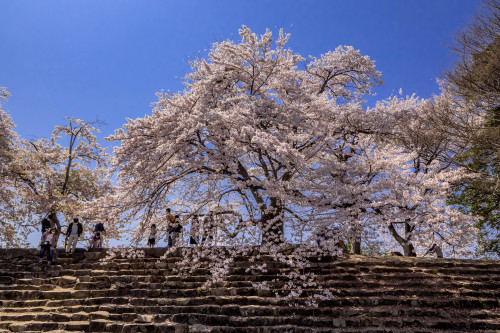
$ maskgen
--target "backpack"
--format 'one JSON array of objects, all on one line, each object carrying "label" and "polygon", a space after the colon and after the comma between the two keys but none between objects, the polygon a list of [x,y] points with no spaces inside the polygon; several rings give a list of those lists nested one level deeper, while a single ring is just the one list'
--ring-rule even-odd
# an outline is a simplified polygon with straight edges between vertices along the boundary
[{"label": "backpack", "polygon": [[50,221],[46,218],[44,218],[43,220],[42,218],[41,225],[41,230],[43,234],[44,232],[45,234],[46,230],[50,229],[51,225]]},{"label": "backpack", "polygon": [[95,227],[94,231],[98,232],[102,232],[104,231],[104,227],[103,223],[97,223]]}]

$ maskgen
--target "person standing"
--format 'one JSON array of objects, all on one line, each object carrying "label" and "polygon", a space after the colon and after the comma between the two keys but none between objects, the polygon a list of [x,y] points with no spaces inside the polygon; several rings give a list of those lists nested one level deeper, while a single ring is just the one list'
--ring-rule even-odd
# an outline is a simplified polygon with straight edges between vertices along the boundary
[{"label": "person standing", "polygon": [[166,209],[166,213],[167,229],[167,237],[168,235],[167,242],[167,246],[170,247],[171,247],[172,242],[171,238],[173,230],[173,225],[175,218],[171,213],[171,209],[169,208]]},{"label": "person standing", "polygon": [[436,254],[437,258],[443,258],[443,253],[441,247],[434,243],[424,254],[423,256],[425,256],[428,254]]},{"label": "person standing", "polygon": [[168,239],[168,247],[174,247],[176,244],[179,237],[179,235],[183,228],[179,220],[179,215],[176,215],[173,220],[170,224],[167,230],[168,234],[169,234]]},{"label": "person standing", "polygon": [[80,223],[78,218],[74,218],[73,221],[69,225],[66,232],[66,238],[67,238],[65,251],[70,254],[74,253],[78,240],[78,239],[81,235],[83,231],[83,228],[81,223]]},{"label": "person standing", "polygon": [[195,215],[191,220],[190,236],[190,240],[189,244],[194,246],[199,244],[200,232],[199,228],[200,228],[199,220],[197,215]]},{"label": "person standing", "polygon": [[172,222],[173,222],[175,218],[171,213],[171,209],[169,208],[166,209],[166,215],[167,225],[169,228]]},{"label": "person standing", "polygon": [[209,212],[209,214],[204,217],[203,220],[203,236],[201,242],[202,243],[206,242],[204,241],[213,242],[214,240],[214,236],[216,235],[217,231],[217,227],[215,223],[215,221],[213,217],[213,212]]},{"label": "person standing", "polygon": [[157,232],[156,224],[152,224],[151,226],[150,233],[148,239],[148,246],[151,248],[153,248],[155,244],[156,240],[156,236]]},{"label": "person standing", "polygon": [[47,252],[47,264],[50,265],[53,263],[53,259],[54,251],[57,247],[58,237],[59,239],[59,233],[56,228],[51,228],[42,235],[40,245],[40,253],[39,255],[41,264],[43,260],[44,253]]}]

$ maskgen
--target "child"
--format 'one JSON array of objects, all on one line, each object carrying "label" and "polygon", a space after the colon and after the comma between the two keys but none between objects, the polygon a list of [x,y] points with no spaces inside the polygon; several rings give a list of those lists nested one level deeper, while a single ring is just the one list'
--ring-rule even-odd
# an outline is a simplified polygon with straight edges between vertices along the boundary
[{"label": "child", "polygon": [[148,241],[148,246],[151,248],[153,248],[155,244],[156,235],[157,233],[156,224],[152,224],[151,227],[149,236]]},{"label": "child", "polygon": [[41,238],[40,247],[40,263],[42,263],[44,253],[47,251],[47,261],[48,259],[47,264],[51,266],[53,258],[54,250],[56,249],[59,236],[59,231],[58,233],[57,229],[52,227],[43,234]]}]

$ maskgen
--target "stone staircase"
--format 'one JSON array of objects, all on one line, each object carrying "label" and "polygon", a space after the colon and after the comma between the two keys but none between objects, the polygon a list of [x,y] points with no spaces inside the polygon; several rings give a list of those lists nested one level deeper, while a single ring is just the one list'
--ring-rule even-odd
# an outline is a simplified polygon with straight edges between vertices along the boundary
[{"label": "stone staircase", "polygon": [[[85,253],[80,249],[71,257],[60,253],[55,266],[40,265],[33,249],[0,249],[0,332],[69,332],[338,332],[500,332],[500,261],[486,261],[388,257],[345,256],[327,260],[313,260],[308,271],[313,271],[323,287],[330,289],[335,297],[320,302],[317,307],[292,307],[288,301],[275,299],[274,292],[252,288],[252,282],[282,280],[283,264],[270,262],[268,272],[251,274],[245,271],[249,264],[248,257],[236,257],[229,276],[223,286],[207,289],[200,288],[207,279],[208,269],[201,268],[188,277],[178,276],[171,268],[190,249],[179,249],[165,260],[157,261],[166,249],[160,249],[144,249],[146,256],[140,259],[115,259],[103,266],[98,259],[103,257],[105,250],[96,249]],[[282,288],[279,281],[275,288]],[[306,290],[307,294],[316,290]]]}]

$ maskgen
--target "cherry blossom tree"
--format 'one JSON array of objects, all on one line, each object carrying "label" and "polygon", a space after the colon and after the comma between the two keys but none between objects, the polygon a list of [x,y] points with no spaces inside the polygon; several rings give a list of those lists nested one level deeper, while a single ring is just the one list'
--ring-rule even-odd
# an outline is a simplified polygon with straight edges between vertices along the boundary
[{"label": "cherry blossom tree", "polygon": [[[67,221],[81,213],[83,203],[90,201],[112,192],[113,188],[108,174],[106,149],[102,148],[97,141],[94,133],[99,131],[91,124],[78,119],[70,118],[67,126],[56,126],[49,140],[42,138],[37,140],[17,139],[12,147],[11,158],[5,165],[13,180],[9,191],[16,208],[16,213],[10,217],[11,222],[17,221],[18,232],[26,232],[34,229],[39,229],[40,216],[49,216],[61,232],[61,224],[58,218],[58,214],[62,214]],[[61,143],[64,139],[68,140],[66,145]]]},{"label": "cherry blossom tree", "polygon": [[6,101],[9,94],[6,88],[0,87],[0,223],[2,230],[0,234],[0,243],[9,246],[19,244],[20,238],[16,231],[15,225],[11,222],[13,217],[15,216],[16,206],[14,203],[12,189],[14,184],[12,175],[6,165],[12,160],[12,155],[13,143],[16,139],[17,135],[14,131],[14,124],[9,114],[2,109],[2,101]]},{"label": "cherry blossom tree", "polygon": [[284,242],[284,226],[287,221],[311,214],[308,210],[310,203],[301,191],[307,191],[308,182],[303,182],[326,144],[339,138],[344,134],[342,116],[358,110],[361,96],[370,92],[373,86],[380,84],[380,73],[375,70],[373,62],[351,47],[340,47],[318,59],[311,59],[304,71],[297,68],[305,59],[284,47],[290,35],[280,34],[274,50],[270,31],[259,37],[245,27],[240,31],[243,43],[235,44],[230,41],[215,44],[209,55],[209,62],[203,59],[192,61],[193,72],[186,76],[187,92],[171,95],[161,94],[152,116],[128,122],[123,130],[118,130],[110,139],[122,141],[122,147],[116,148],[113,163],[120,169],[119,178],[122,196],[118,199],[124,209],[131,209],[132,215],[142,214],[141,220],[147,221],[172,201],[166,197],[173,193],[180,200],[177,205],[195,212],[211,207],[224,211],[237,211],[241,222],[246,221],[259,227],[265,244]]},{"label": "cherry blossom tree", "polygon": [[[211,283],[218,283],[229,270],[229,261],[240,253],[266,253],[295,269],[288,277],[290,283],[280,286],[295,297],[302,287],[314,285],[314,277],[299,275],[299,269],[308,266],[307,258],[316,255],[335,255],[340,253],[337,238],[350,239],[352,244],[358,244],[361,239],[370,246],[388,250],[395,246],[402,246],[407,256],[422,250],[437,239],[446,241],[445,251],[467,249],[474,237],[474,220],[444,204],[450,181],[460,176],[461,171],[446,167],[443,160],[426,155],[425,143],[411,137],[410,128],[418,126],[422,116],[434,103],[414,97],[392,97],[368,109],[362,99],[381,83],[381,76],[372,60],[350,46],[341,46],[319,57],[304,58],[286,47],[289,36],[281,31],[274,43],[270,30],[259,37],[245,26],[240,30],[241,42],[225,41],[214,44],[206,59],[197,59],[191,62],[192,72],[185,76],[185,91],[174,94],[158,93],[158,100],[151,115],[129,121],[108,139],[119,143],[110,162],[117,170],[117,192],[92,202],[88,210],[108,219],[112,229],[121,230],[128,224],[134,227],[132,241],[136,245],[145,238],[150,223],[156,223],[160,231],[166,231],[165,209],[169,207],[184,216],[183,224],[194,215],[208,218],[210,226],[206,230],[215,230],[214,239],[189,252],[179,270],[186,273],[194,269],[208,257],[213,276]],[[318,298],[332,296],[325,290]],[[232,245],[222,248],[203,245]],[[266,269],[256,264],[251,269]]]},{"label": "cherry blossom tree", "polygon": [[[420,238],[414,242],[425,246],[437,242],[455,252],[473,243],[476,230],[471,226],[478,220],[460,213],[446,205],[446,200],[451,190],[449,185],[464,177],[464,170],[459,168],[454,162],[456,156],[462,152],[465,148],[462,140],[452,140],[459,130],[453,126],[447,126],[443,122],[448,123],[451,114],[460,119],[462,126],[477,126],[483,121],[481,116],[473,116],[469,111],[469,106],[458,102],[456,97],[443,85],[441,94],[428,99],[415,102],[414,106],[403,108],[412,112],[408,116],[396,122],[394,136],[397,144],[408,152],[412,152],[413,156],[408,160],[411,168],[405,172],[398,172],[391,177],[395,182],[390,193],[393,195],[399,192],[395,189],[405,186],[411,200],[405,199],[406,203],[402,205],[403,201],[396,205],[388,206],[384,203],[381,207],[385,216],[389,215],[387,208],[405,211],[407,216],[394,219],[395,223],[388,224],[390,233],[403,248],[405,255],[415,255],[414,246],[410,240],[414,238]],[[394,202],[395,198],[385,198],[385,202]],[[396,224],[400,226],[401,236],[396,229]]]},{"label": "cherry blossom tree", "polygon": [[[174,207],[186,215],[214,213],[219,217],[217,225],[227,241],[234,238],[240,230],[255,231],[256,244],[271,246],[297,241],[299,233],[307,236],[301,242],[314,242],[314,236],[321,228],[337,226],[339,234],[353,238],[352,233],[363,234],[363,239],[375,241],[383,232],[406,244],[410,236],[421,249],[447,223],[451,237],[446,241],[458,248],[465,247],[470,239],[456,230],[470,236],[472,220],[445,205],[444,201],[450,177],[457,177],[459,172],[452,170],[445,173],[438,161],[423,158],[416,145],[406,145],[401,140],[406,126],[417,122],[420,112],[429,107],[429,102],[412,97],[390,99],[379,103],[373,108],[364,108],[363,97],[381,82],[381,74],[375,70],[374,62],[351,47],[340,47],[317,58],[306,59],[285,47],[289,36],[280,31],[274,47],[270,30],[260,37],[244,26],[240,31],[242,41],[237,44],[231,41],[215,43],[207,58],[191,62],[192,72],[185,76],[186,91],[175,94],[160,93],[152,115],[129,121],[123,128],[118,130],[109,139],[121,142],[121,146],[115,148],[112,163],[118,170],[119,192],[94,203],[96,210],[116,218],[115,223],[140,221],[135,230],[136,240],[141,239],[148,223],[162,221],[165,207]],[[409,226],[401,239],[394,226],[394,222],[404,222]],[[413,245],[405,245],[407,255],[413,252]]]}]

